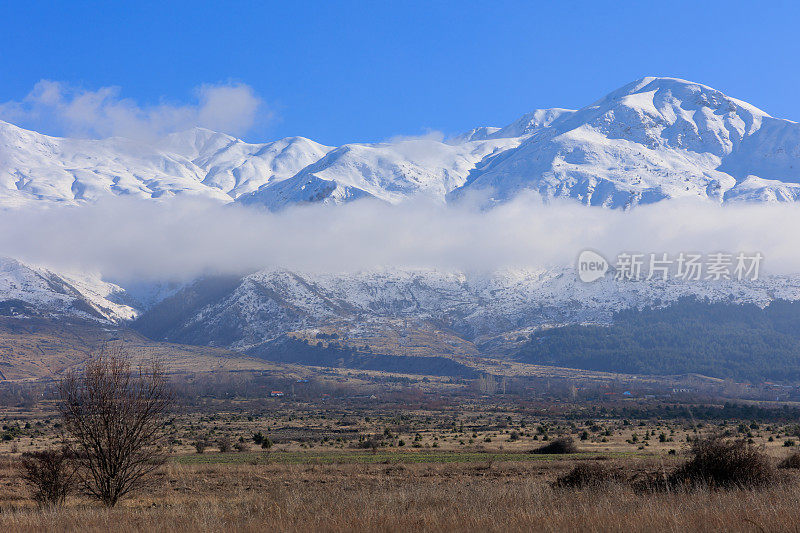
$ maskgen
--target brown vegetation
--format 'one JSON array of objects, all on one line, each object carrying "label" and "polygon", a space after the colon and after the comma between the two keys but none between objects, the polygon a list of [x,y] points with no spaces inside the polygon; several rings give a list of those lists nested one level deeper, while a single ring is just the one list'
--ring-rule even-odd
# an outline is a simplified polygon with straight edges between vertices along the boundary
[{"label": "brown vegetation", "polygon": [[578,464],[569,472],[557,478],[553,485],[556,488],[567,489],[576,489],[593,488],[597,489],[607,487],[614,483],[619,483],[625,481],[625,476],[619,468],[610,468],[602,463],[582,463]]},{"label": "brown vegetation", "polygon": [[800,452],[794,452],[779,463],[779,468],[788,469],[800,469]]},{"label": "brown vegetation", "polygon": [[571,454],[578,453],[578,449],[572,437],[565,437],[556,439],[546,444],[531,451],[531,453],[538,454]]},{"label": "brown vegetation", "polygon": [[[77,499],[59,511],[42,512],[27,507],[3,490],[4,511],[0,516],[0,529],[10,531],[254,531],[274,530],[285,531],[597,531],[791,531],[800,520],[797,492],[793,488],[780,485],[757,491],[737,489],[733,490],[639,494],[624,486],[614,490],[553,490],[549,483],[571,463],[560,461],[538,461],[526,463],[494,463],[487,469],[472,464],[338,465],[175,465],[167,465],[151,491],[127,500],[112,510],[88,505]],[[611,466],[631,471],[652,469],[654,465],[639,459],[622,459]]]},{"label": "brown vegetation", "polygon": [[[20,403],[4,412],[0,442],[0,528],[17,531],[67,530],[178,531],[280,530],[285,531],[513,530],[542,531],[786,530],[800,517],[795,481],[800,473],[789,468],[776,475],[773,466],[789,452],[782,444],[797,433],[794,408],[762,410],[753,406],[726,406],[724,411],[702,405],[664,407],[637,400],[595,408],[576,402],[523,400],[502,394],[473,397],[440,394],[444,390],[458,391],[463,382],[317,368],[313,373],[250,374],[231,372],[202,376],[170,376],[182,408],[160,423],[165,439],[153,450],[170,456],[165,466],[151,472],[147,491],[130,492],[111,510],[78,489],[67,496],[63,508],[38,509],[35,487],[27,491],[20,454],[58,446],[64,427],[56,415],[52,393],[31,408]],[[269,397],[270,390],[284,390],[284,397]],[[557,385],[550,385],[547,394],[556,394]],[[163,455],[147,463],[155,468]],[[727,440],[708,437],[725,434]]]},{"label": "brown vegetation", "polygon": [[744,440],[727,440],[715,436],[693,440],[690,450],[691,458],[667,478],[671,486],[722,488],[755,488],[767,486],[775,483],[777,478],[774,467],[769,457]]},{"label": "brown vegetation", "polygon": [[71,452],[66,447],[61,449],[50,449],[23,453],[21,457],[22,477],[32,488],[32,499],[41,506],[48,506],[61,505],[68,494],[74,490],[75,469]]},{"label": "brown vegetation", "polygon": [[60,400],[58,405],[64,428],[68,436],[67,444],[75,449],[73,454],[84,489],[108,506],[114,506],[121,498],[139,487],[144,479],[166,461],[167,455],[161,446],[164,418],[172,400],[165,375],[160,365],[153,363],[148,367],[140,367],[138,372],[132,371],[129,361],[121,357],[103,356],[88,362],[84,372],[69,372],[59,385]]}]

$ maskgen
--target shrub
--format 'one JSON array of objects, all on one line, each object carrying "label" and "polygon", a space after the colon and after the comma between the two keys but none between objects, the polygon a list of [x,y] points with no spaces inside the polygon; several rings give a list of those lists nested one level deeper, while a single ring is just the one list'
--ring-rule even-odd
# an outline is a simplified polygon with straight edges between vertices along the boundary
[{"label": "shrub", "polygon": [[615,482],[620,482],[624,480],[624,475],[620,472],[609,468],[602,464],[596,463],[582,463],[577,465],[569,472],[559,477],[553,484],[553,488],[594,488],[605,487]]},{"label": "shrub", "polygon": [[203,440],[198,440],[192,445],[196,448],[196,453],[201,454],[203,454],[207,446],[207,442]]},{"label": "shrub", "polygon": [[217,445],[220,453],[228,453],[231,449],[231,443],[230,439],[226,437],[222,437],[217,441]]},{"label": "shrub", "polygon": [[240,441],[241,442],[236,442],[233,447],[238,452],[244,452],[248,450],[249,450],[249,446],[246,442]]},{"label": "shrub", "polygon": [[779,468],[786,469],[800,469],[800,452],[794,452],[787,457],[778,464]]},{"label": "shrub", "polygon": [[578,449],[571,437],[557,438],[551,442],[533,450],[529,453],[540,454],[568,454],[577,453]]},{"label": "shrub", "polygon": [[[370,438],[366,438],[358,441],[355,445],[356,448],[365,449],[370,449],[376,451],[380,444],[380,440],[376,437],[372,437]],[[418,443],[413,443],[418,447],[419,447]]]},{"label": "shrub", "polygon": [[668,477],[668,484],[672,486],[723,488],[737,487],[742,488],[750,488],[766,486],[775,481],[776,473],[769,458],[750,444],[743,440],[729,441],[716,437],[694,439],[690,450],[691,458]]},{"label": "shrub", "polygon": [[32,497],[40,506],[51,505],[61,505],[69,492],[71,491],[76,472],[71,455],[66,447],[59,450],[47,450],[31,452],[27,452],[22,455],[23,478],[33,489]]}]

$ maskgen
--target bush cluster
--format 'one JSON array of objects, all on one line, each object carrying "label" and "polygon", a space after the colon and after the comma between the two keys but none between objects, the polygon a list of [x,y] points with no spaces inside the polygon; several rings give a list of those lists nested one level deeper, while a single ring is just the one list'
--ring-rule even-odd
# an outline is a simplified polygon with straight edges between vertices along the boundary
[{"label": "bush cluster", "polygon": [[[727,440],[717,436],[693,439],[689,452],[690,457],[686,462],[670,472],[649,472],[626,479],[620,470],[615,470],[598,463],[583,463],[576,466],[568,473],[558,478],[552,485],[556,488],[569,488],[606,487],[613,483],[627,482],[636,492],[656,492],[669,490],[726,489],[736,488],[753,489],[768,487],[780,479],[769,457],[745,439]],[[788,457],[779,467],[785,468],[800,468],[800,451]]]},{"label": "bush cluster", "polygon": [[719,488],[751,488],[767,486],[776,480],[776,472],[769,458],[746,440],[726,440],[716,437],[693,440],[690,451],[692,457],[668,477],[669,484],[673,486],[681,486]]},{"label": "bush cluster", "polygon": [[556,439],[542,446],[531,451],[530,453],[539,454],[570,454],[577,453],[578,449],[574,441],[571,437],[565,437]]}]

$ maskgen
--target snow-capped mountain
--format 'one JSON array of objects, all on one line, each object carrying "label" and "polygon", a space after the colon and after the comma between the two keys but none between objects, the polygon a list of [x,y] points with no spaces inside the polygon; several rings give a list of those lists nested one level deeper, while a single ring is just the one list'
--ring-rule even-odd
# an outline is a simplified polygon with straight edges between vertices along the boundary
[{"label": "snow-capped mountain", "polygon": [[54,272],[38,266],[28,265],[13,259],[0,257],[0,316],[8,316],[22,318],[42,317],[47,318],[77,318],[110,323],[114,323],[135,318],[139,312],[125,296],[125,291],[116,285],[102,281],[98,276],[79,274],[72,275]]},{"label": "snow-capped mountain", "polygon": [[447,193],[464,185],[470,172],[474,170],[477,164],[519,144],[519,138],[505,138],[473,140],[451,144],[435,140],[422,138],[400,140],[386,143],[345,145],[330,152],[323,158],[307,167],[293,177],[272,187],[266,186],[248,196],[240,198],[240,203],[263,205],[271,209],[280,209],[293,204],[314,202],[339,203],[357,199],[371,197],[393,204],[412,198],[423,198],[444,203]]},{"label": "snow-capped mountain", "polygon": [[[456,201],[469,191],[486,191],[496,202],[510,199],[522,191],[534,190],[546,198],[570,198],[587,205],[626,209],[644,203],[688,197],[715,203],[796,201],[800,196],[800,124],[772,117],[757,108],[702,85],[672,78],[646,78],[627,85],[581,110],[549,109],[532,111],[505,127],[480,127],[450,139],[404,138],[384,142],[328,147],[298,136],[263,144],[251,144],[227,135],[199,128],[171,135],[154,144],[119,138],[95,140],[50,137],[0,121],[0,207],[22,209],[32,205],[83,205],[110,196],[131,196],[155,200],[180,195],[196,196],[227,204],[256,205],[275,210],[306,203],[342,203],[368,197],[392,204],[421,199],[440,203]],[[141,317],[136,326],[155,339],[247,349],[289,332],[331,327],[359,339],[410,320],[470,342],[554,324],[607,321],[619,309],[663,304],[687,296],[763,305],[777,299],[800,300],[800,277],[773,277],[754,282],[667,282],[625,283],[608,279],[590,284],[579,283],[570,267],[496,272],[484,275],[416,270],[391,270],[346,274],[307,274],[274,269],[239,277],[205,279],[182,286],[130,286],[127,291],[94,275],[60,273],[4,258],[0,262],[0,315],[20,317],[79,318],[113,324]]]},{"label": "snow-capped mountain", "polygon": [[419,197],[438,202],[456,199],[471,190],[487,190],[496,201],[507,200],[523,190],[535,190],[545,197],[573,198],[585,204],[624,208],[670,198],[694,197],[717,203],[736,201],[796,201],[800,195],[800,124],[772,117],[755,107],[703,85],[673,78],[642,78],[579,110],[547,109],[533,111],[504,127],[480,127],[450,139],[416,138],[330,148],[299,136],[262,144],[250,144],[230,136],[198,128],[150,144],[119,138],[92,140],[49,137],[0,121],[0,207],[19,207],[34,203],[83,204],[106,196],[123,195],[157,199],[189,194],[227,203],[236,202],[276,209],[303,203],[341,203],[371,197],[393,204]]},{"label": "snow-capped mountain", "polygon": [[223,191],[233,199],[253,192],[264,186],[270,186],[292,177],[304,168],[317,161],[333,149],[302,137],[291,137],[263,144],[250,144],[230,136],[198,128],[189,131],[170,135],[160,147],[188,159],[204,173],[203,185]]},{"label": "snow-capped mountain", "polygon": [[152,339],[246,350],[290,332],[336,331],[344,340],[360,345],[380,342],[385,335],[405,337],[408,331],[424,329],[448,337],[448,343],[482,343],[552,325],[583,323],[610,323],[613,313],[624,309],[667,305],[685,297],[740,304],[749,302],[763,307],[776,300],[800,300],[800,276],[775,276],[753,281],[686,282],[673,280],[642,282],[615,281],[610,275],[594,283],[581,283],[572,267],[506,270],[483,274],[417,269],[395,269],[337,274],[311,274],[269,269],[244,276],[206,278],[180,286],[158,287],[161,296],[145,301],[149,287],[130,286],[129,291],[91,275],[61,273],[8,258],[0,258],[0,316],[19,318],[76,319],[111,325],[122,325],[134,320],[134,327]]},{"label": "snow-capped mountain", "polygon": [[138,325],[145,334],[162,340],[246,349],[270,340],[286,332],[332,327],[346,337],[359,338],[383,329],[407,329],[408,325],[394,326],[397,319],[426,323],[472,342],[514,332],[565,323],[609,323],[614,312],[625,308],[664,305],[688,297],[733,303],[752,303],[763,307],[775,299],[800,300],[800,277],[773,277],[756,281],[684,282],[680,281],[636,282],[616,281],[611,277],[589,284],[580,282],[571,267],[533,270],[508,270],[482,275],[426,270],[390,270],[345,274],[313,274],[268,270],[252,274],[237,280],[208,281],[185,288],[144,314]]},{"label": "snow-capped mountain", "polygon": [[524,189],[535,189],[545,197],[570,197],[586,204],[613,207],[624,207],[678,197],[696,197],[720,203],[735,200],[764,201],[795,201],[800,193],[800,125],[795,122],[774,118],[757,108],[706,86],[673,78],[643,78],[611,93],[597,102],[575,112],[562,112],[543,128],[535,128],[517,149],[508,151],[475,173],[464,187],[454,193],[477,188],[491,189],[498,200],[507,199]]},{"label": "snow-capped mountain", "polygon": [[151,199],[166,198],[181,194],[202,197],[225,203],[265,185],[287,179],[312,162],[323,156],[330,148],[303,138],[290,138],[264,144],[249,144],[230,136],[198,128],[169,136],[156,146],[123,138],[93,140],[52,137],[25,130],[0,121],[0,207],[22,207],[36,203],[77,204],[92,202],[107,196],[129,196]]}]

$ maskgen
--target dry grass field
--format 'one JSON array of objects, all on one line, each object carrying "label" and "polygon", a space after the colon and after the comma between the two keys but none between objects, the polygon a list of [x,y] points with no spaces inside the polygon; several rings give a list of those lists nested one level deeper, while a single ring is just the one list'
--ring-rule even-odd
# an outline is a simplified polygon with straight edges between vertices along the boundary
[{"label": "dry grass field", "polygon": [[[6,411],[4,432],[15,437],[0,443],[0,531],[400,531],[797,531],[800,523],[800,478],[797,470],[781,470],[777,481],[761,489],[638,492],[629,481],[673,470],[687,459],[686,437],[723,432],[748,436],[776,464],[795,449],[785,445],[791,426],[782,424],[706,423],[667,421],[583,420],[578,422],[557,418],[519,419],[518,415],[479,409],[461,412],[456,421],[452,413],[424,411],[354,412],[322,406],[283,408],[263,414],[214,410],[181,413],[169,423],[170,459],[145,488],[109,510],[79,493],[69,496],[63,509],[38,509],[21,477],[20,453],[58,444],[57,420],[45,404],[35,411]],[[553,488],[553,482],[579,464],[601,464],[627,480],[581,489]],[[528,452],[560,436],[572,436],[580,452],[561,455],[537,455]],[[251,442],[254,432],[263,432],[276,442],[268,451]],[[244,443],[243,451],[218,452],[221,440]],[[361,445],[383,431],[384,437],[374,450]],[[209,444],[200,454],[192,444],[201,438]]]},{"label": "dry grass field", "polygon": [[[619,375],[562,375],[558,369],[540,382],[520,382],[506,395],[505,380],[494,380],[495,392],[486,391],[481,380],[400,374],[341,368],[310,368],[230,357],[208,349],[199,360],[192,351],[172,351],[168,345],[144,345],[136,335],[103,341],[122,344],[140,354],[167,353],[176,365],[170,377],[178,400],[164,423],[161,449],[169,458],[144,487],[109,509],[75,489],[60,508],[39,508],[22,476],[22,454],[60,447],[64,422],[58,416],[51,380],[17,398],[14,391],[28,381],[9,384],[0,409],[0,531],[387,531],[798,531],[800,522],[800,469],[784,469],[759,488],[697,489],[666,483],[667,475],[687,462],[692,440],[716,434],[750,443],[774,467],[799,448],[800,428],[795,404],[713,401],[693,404],[678,397],[657,397],[633,390],[639,396],[611,401],[592,390],[591,384],[621,383]],[[554,482],[580,465],[599,465],[613,477],[586,487],[554,488]],[[559,454],[530,453],[561,439],[571,439],[578,451]],[[642,490],[641,481],[663,480],[665,490]],[[222,369],[215,372],[191,373],[196,362]],[[576,391],[575,382],[596,398],[583,399]]]},{"label": "dry grass field", "polygon": [[[39,510],[30,504],[9,460],[2,464],[0,528],[4,531],[272,531],[628,531],[796,531],[800,522],[800,495],[794,482],[781,483],[760,491],[742,490],[637,494],[626,485],[580,490],[552,489],[550,483],[577,459],[548,459],[539,461],[372,464],[187,464],[171,463],[160,472],[147,490],[109,510],[81,498],[71,498],[63,509]],[[614,466],[633,473],[663,466],[663,462],[646,456],[612,460]]]}]

